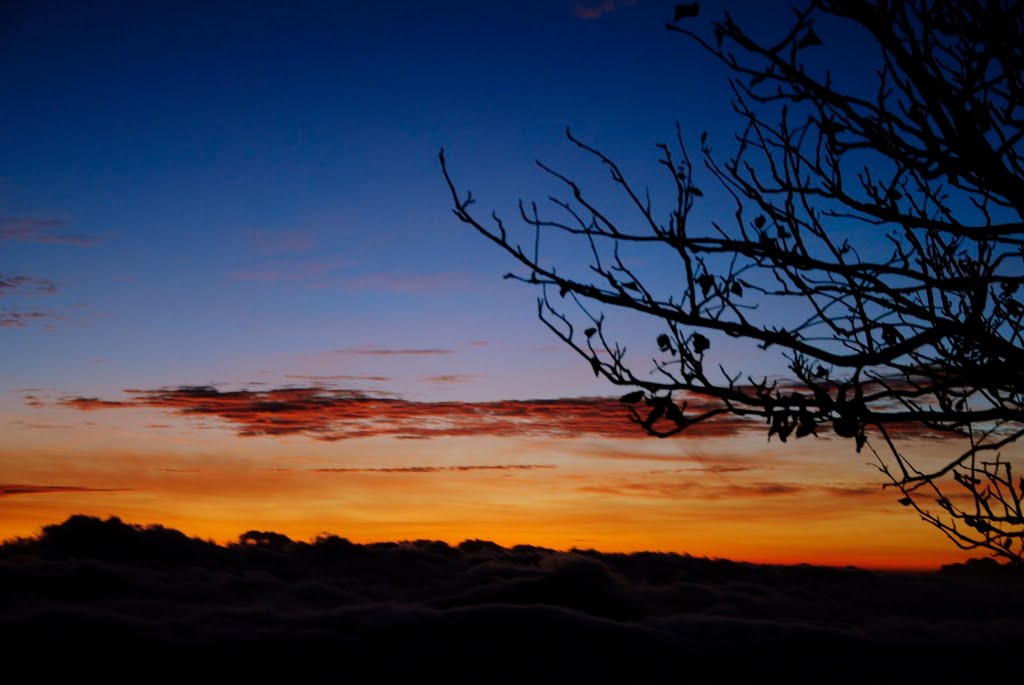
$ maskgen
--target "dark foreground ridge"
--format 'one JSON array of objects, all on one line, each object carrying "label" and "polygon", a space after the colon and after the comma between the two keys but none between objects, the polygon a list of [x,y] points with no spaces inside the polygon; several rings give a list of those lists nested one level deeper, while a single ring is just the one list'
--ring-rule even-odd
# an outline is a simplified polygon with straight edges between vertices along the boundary
[{"label": "dark foreground ridge", "polygon": [[882,573],[850,568],[755,565],[659,553],[611,554],[578,550],[563,552],[529,546],[506,548],[478,539],[453,546],[435,540],[361,545],[330,535],[305,544],[276,533],[251,531],[224,547],[159,526],[134,526],[120,520],[75,516],[34,538],[9,541],[0,546],[0,641],[9,660],[46,673],[98,674],[114,680],[157,681],[182,677],[286,677],[296,682],[365,682],[382,678],[399,682],[687,682],[698,676],[786,678],[809,682],[913,682],[1021,674],[1024,603],[1021,574],[983,561],[935,573]]}]

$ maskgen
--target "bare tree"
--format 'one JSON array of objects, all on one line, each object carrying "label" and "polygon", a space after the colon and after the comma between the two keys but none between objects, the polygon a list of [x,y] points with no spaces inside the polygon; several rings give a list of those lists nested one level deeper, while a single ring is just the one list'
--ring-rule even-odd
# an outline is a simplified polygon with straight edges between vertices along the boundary
[{"label": "bare tree", "polygon": [[[1024,271],[1024,3],[1007,0],[816,0],[795,12],[789,31],[771,44],[755,39],[728,15],[701,30],[697,4],[680,5],[668,29],[684,35],[729,68],[739,124],[733,153],[725,159],[713,154],[706,132],[699,137],[703,167],[695,169],[678,129],[672,145],[659,145],[666,186],[658,201],[629,181],[615,161],[567,132],[569,141],[606,168],[634,215],[616,220],[573,179],[540,164],[565,191],[565,199],[554,198],[548,214],[521,200],[519,229],[493,215],[483,220],[473,213],[473,196],[459,192],[440,153],[456,216],[509,253],[526,270],[509,276],[540,288],[539,317],[553,332],[612,384],[636,388],[622,397],[635,421],[651,435],[668,436],[719,415],[764,420],[770,439],[833,434],[868,452],[900,500],[964,549],[981,548],[1016,563],[1024,563],[1024,483],[1010,451],[1024,432],[1024,355],[1020,291]],[[879,50],[874,82],[835,83],[827,68],[825,21],[858,32]],[[615,340],[601,306],[644,314],[661,326],[652,362],[637,364]],[[712,342],[727,336],[782,355],[789,375],[774,380],[715,363]],[[581,272],[548,263],[536,245],[548,231],[576,238],[590,265]],[[722,221],[695,220],[702,194],[698,172],[732,196],[736,212]],[[676,278],[669,280],[635,270],[629,256],[659,248],[676,262]],[[942,460],[906,453],[924,435]],[[699,411],[688,409],[687,398],[701,397]]]}]

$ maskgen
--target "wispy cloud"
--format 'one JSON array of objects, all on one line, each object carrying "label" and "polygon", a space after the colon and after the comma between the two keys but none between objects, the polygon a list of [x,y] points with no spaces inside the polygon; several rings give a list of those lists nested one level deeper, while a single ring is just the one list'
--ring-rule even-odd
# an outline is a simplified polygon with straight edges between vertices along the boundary
[{"label": "wispy cloud", "polygon": [[630,7],[636,4],[638,0],[579,0],[574,7],[574,13],[577,18],[584,20],[597,20],[621,7]]},{"label": "wispy cloud", "polygon": [[102,409],[108,409],[132,406],[130,402],[109,401],[100,399],[95,397],[76,397],[74,398],[68,398],[61,401],[62,405],[85,411],[90,411]]},{"label": "wispy cloud", "polygon": [[377,382],[389,382],[393,379],[387,376],[375,375],[347,374],[320,375],[312,374],[286,374],[285,378],[318,383],[327,383],[337,381],[354,381]]},{"label": "wispy cloud", "polygon": [[434,384],[459,384],[479,379],[481,376],[474,374],[443,374],[421,377],[421,381]]},{"label": "wispy cloud", "polygon": [[18,495],[47,494],[54,494],[74,492],[114,492],[127,491],[123,488],[98,488],[77,486],[61,485],[12,484],[0,484],[0,497]]},{"label": "wispy cloud", "polygon": [[[215,417],[234,426],[239,436],[275,436],[300,434],[327,441],[376,436],[419,438],[467,436],[518,436],[640,438],[643,434],[639,427],[629,421],[625,407],[613,398],[594,397],[478,402],[418,402],[366,390],[338,390],[316,387],[223,391],[205,385],[151,390],[128,390],[131,400],[113,401],[90,397],[64,397],[58,404],[85,411],[138,407],[167,409],[188,417]],[[688,436],[723,436],[735,434],[754,424],[733,420],[703,421],[681,435]]]},{"label": "wispy cloud", "polygon": [[32,277],[20,275],[4,274],[0,274],[0,295],[10,295],[14,294],[23,295],[33,295],[40,294],[45,295],[57,293],[56,285],[50,279]]},{"label": "wispy cloud", "polygon": [[25,327],[29,322],[36,321],[44,321],[51,322],[62,320],[62,316],[47,312],[35,310],[28,311],[20,310],[0,310],[0,327],[15,328]]},{"label": "wispy cloud", "polygon": [[696,480],[691,476],[674,480],[662,478],[584,485],[577,487],[578,492],[611,496],[653,498],[715,500],[732,500],[797,496],[805,496],[815,494],[824,495],[830,498],[858,498],[883,495],[878,487],[812,484],[785,482],[759,482],[725,483]]},{"label": "wispy cloud", "polygon": [[44,322],[45,327],[53,327],[55,321],[61,320],[63,317],[57,314],[37,309],[28,309],[24,307],[21,298],[44,295],[51,295],[57,292],[57,286],[49,279],[15,274],[0,274],[0,297],[9,298],[6,302],[18,304],[0,309],[0,327],[7,328],[22,328],[33,322]]},{"label": "wispy cloud", "polygon": [[86,246],[96,245],[99,241],[94,237],[86,235],[69,233],[64,230],[64,222],[56,219],[46,219],[19,217],[0,217],[0,242],[24,242],[61,245]]},{"label": "wispy cloud", "polygon": [[383,348],[362,346],[339,349],[334,352],[339,355],[357,355],[380,356],[399,356],[404,355],[408,356],[425,355],[442,355],[453,354],[455,350],[442,348]]},{"label": "wispy cloud", "polygon": [[316,472],[327,473],[375,473],[398,474],[427,474],[453,472],[492,471],[524,471],[556,468],[556,465],[544,464],[499,464],[495,465],[469,465],[447,466],[418,466],[367,468],[325,468],[311,469]]},{"label": "wispy cloud", "polygon": [[[723,474],[766,469],[764,465],[753,465],[746,459],[729,456],[716,455],[712,456],[702,455],[652,453],[622,446],[609,446],[587,447],[586,457],[590,458],[640,462],[679,464],[677,468],[660,468],[659,473],[692,473],[697,472]],[[751,426],[755,431],[756,427]]]}]

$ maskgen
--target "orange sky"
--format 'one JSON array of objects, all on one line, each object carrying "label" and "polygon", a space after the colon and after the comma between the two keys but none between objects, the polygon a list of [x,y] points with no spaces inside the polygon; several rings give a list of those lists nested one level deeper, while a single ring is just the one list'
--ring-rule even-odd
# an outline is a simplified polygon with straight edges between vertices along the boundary
[{"label": "orange sky", "polygon": [[[657,146],[681,138],[694,158],[693,186],[703,198],[688,221],[699,233],[738,219],[732,193],[697,161],[705,144],[728,161],[746,121],[734,112],[730,71],[666,25],[671,2],[494,2],[146,3],[22,3],[0,10],[4,56],[17,69],[2,70],[0,158],[0,538],[31,534],[76,512],[174,526],[189,534],[226,541],[256,527],[303,539],[328,531],[357,541],[432,538],[620,550],[667,550],[734,559],[932,568],[967,556],[880,487],[881,475],[849,444],[823,438],[768,444],[764,427],[721,421],[666,441],[644,436],[612,394],[636,389],[612,387],[537,320],[536,288],[503,277],[516,261],[457,219],[437,156],[442,147],[460,194],[471,191],[482,218],[494,211],[522,244],[564,274],[590,274],[591,247],[517,221],[535,199],[541,216],[571,223],[573,189],[536,167],[536,160],[572,180],[602,217],[626,227],[651,221],[602,164],[565,139],[566,128],[613,159],[637,190],[649,188],[657,221],[676,226],[680,177]],[[636,374],[651,372],[667,322],[611,308],[580,311],[565,297],[565,313],[582,334],[597,316]],[[852,91],[876,92],[877,47],[869,33],[836,23],[813,54],[818,68],[834,67]],[[706,366],[732,378],[788,376],[789,363],[778,350],[707,330]],[[668,301],[681,297],[679,249],[641,241],[613,256]],[[784,36],[794,16],[765,1],[729,3],[735,20],[766,36]],[[752,283],[742,305],[774,331],[799,326],[814,312],[786,296],[761,308]],[[856,251],[889,253],[889,232],[874,226],[857,234]],[[918,440],[915,456],[949,449],[935,440]],[[705,7],[699,21],[710,31],[724,7]],[[708,255],[706,276],[726,267],[721,255]]]},{"label": "orange sky", "polygon": [[[117,516],[134,523],[159,523],[223,543],[250,529],[274,530],[302,540],[329,532],[360,542],[428,538],[454,543],[471,538],[490,539],[503,545],[532,544],[561,549],[580,547],[611,551],[657,550],[761,562],[847,564],[881,568],[931,568],[968,557],[897,502],[898,496],[882,489],[868,452],[858,455],[843,441],[809,438],[787,444],[767,440],[759,427],[663,440],[643,437],[626,418],[624,406],[612,400],[551,401],[545,410],[576,406],[576,417],[562,428],[584,427],[579,437],[529,426],[533,403],[516,407],[522,433],[509,430],[507,403],[484,403],[467,412],[449,403],[416,405],[420,423],[442,432],[440,436],[415,438],[382,428],[369,437],[337,439],[332,433],[342,418],[299,425],[293,433],[241,437],[258,418],[244,418],[235,403],[228,421],[216,414],[181,416],[182,406],[113,407],[86,411],[67,399],[34,397],[9,420],[10,438],[0,450],[0,538],[28,535],[73,513]],[[921,441],[920,449],[941,449],[941,445]],[[470,422],[458,414],[487,414]],[[405,420],[393,414],[387,426]]]}]

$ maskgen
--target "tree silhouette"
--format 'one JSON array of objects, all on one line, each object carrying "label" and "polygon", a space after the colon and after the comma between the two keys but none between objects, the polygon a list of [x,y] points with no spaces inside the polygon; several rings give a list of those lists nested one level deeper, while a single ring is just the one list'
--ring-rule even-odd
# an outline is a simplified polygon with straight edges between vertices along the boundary
[{"label": "tree silhouette", "polygon": [[[481,220],[472,210],[473,196],[458,192],[441,151],[441,163],[458,218],[510,253],[526,271],[506,276],[540,287],[539,319],[613,384],[637,388],[623,396],[633,420],[652,435],[669,436],[719,415],[764,420],[769,439],[834,434],[869,452],[900,500],[964,549],[981,548],[1017,563],[1024,561],[1024,481],[1009,450],[1024,433],[1024,356],[1020,289],[1024,274],[1024,3],[1006,0],[937,2],[930,0],[818,0],[797,11],[786,34],[772,44],[757,41],[728,15],[702,28],[696,4],[681,5],[668,29],[688,37],[728,68],[740,126],[731,156],[713,155],[707,132],[699,136],[703,173],[730,196],[736,210],[725,220],[706,220],[695,213],[704,194],[678,126],[673,145],[659,145],[667,190],[658,201],[629,181],[614,160],[567,132],[569,141],[607,169],[634,215],[617,220],[572,179],[538,162],[566,192],[545,215],[535,203],[519,203],[528,249],[518,246],[517,232],[496,215]],[[879,50],[874,82],[833,82],[824,19],[867,37]],[[637,365],[613,336],[601,306],[636,312],[659,324],[653,363]],[[773,380],[728,367],[714,358],[715,348],[728,337],[782,355],[789,374]],[[553,231],[577,240],[590,263],[585,271],[549,263],[539,251],[540,236]],[[635,256],[659,250],[675,261],[674,277],[637,271]],[[698,413],[688,409],[687,398],[703,398]]]}]

